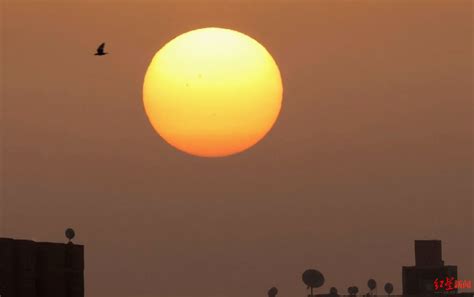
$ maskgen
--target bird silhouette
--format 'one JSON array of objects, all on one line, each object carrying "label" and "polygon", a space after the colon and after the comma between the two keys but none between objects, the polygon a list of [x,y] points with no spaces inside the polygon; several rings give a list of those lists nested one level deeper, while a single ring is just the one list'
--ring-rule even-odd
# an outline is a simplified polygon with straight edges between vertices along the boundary
[{"label": "bird silhouette", "polygon": [[107,52],[104,52],[105,43],[103,43],[97,48],[97,52],[93,55],[102,56],[108,54]]}]

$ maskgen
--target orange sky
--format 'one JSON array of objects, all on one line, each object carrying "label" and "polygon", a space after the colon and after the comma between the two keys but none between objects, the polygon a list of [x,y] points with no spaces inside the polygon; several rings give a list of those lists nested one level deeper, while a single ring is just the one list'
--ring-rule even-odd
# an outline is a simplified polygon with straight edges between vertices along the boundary
[{"label": "orange sky", "polygon": [[[327,279],[322,292],[334,285],[343,293],[349,285],[356,285],[365,293],[367,279],[373,277],[381,284],[392,280],[398,293],[401,289],[401,266],[414,264],[413,239],[442,239],[445,264],[459,265],[459,278],[474,280],[473,260],[472,89],[472,1],[260,1],[44,1],[5,0],[1,2],[2,138],[1,236],[63,242],[63,230],[70,225],[76,229],[77,241],[86,245],[86,285],[88,297],[263,297],[270,286],[278,286],[281,296],[304,296],[306,290],[300,279],[304,269],[313,267],[321,270]],[[220,159],[197,158],[176,151],[156,135],[144,113],[141,92],[146,69],[155,52],[173,37],[190,30],[210,26],[239,30],[264,44],[280,67],[285,91],[281,115],[269,135],[255,147],[239,155]],[[93,57],[94,49],[105,40],[109,56]]]}]

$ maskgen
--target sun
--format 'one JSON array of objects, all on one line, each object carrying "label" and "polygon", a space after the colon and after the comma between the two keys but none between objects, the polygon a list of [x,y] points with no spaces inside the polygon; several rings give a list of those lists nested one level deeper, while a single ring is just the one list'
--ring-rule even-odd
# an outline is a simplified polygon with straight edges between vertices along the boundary
[{"label": "sun", "polygon": [[269,132],[277,119],[281,109],[283,93],[282,81],[279,69],[271,54],[257,41],[246,35],[233,30],[218,28],[203,28],[182,34],[169,42],[155,54],[146,72],[143,88],[143,100],[146,114],[154,129],[164,140],[177,149],[196,156],[207,157],[224,157],[241,152],[255,145]]}]

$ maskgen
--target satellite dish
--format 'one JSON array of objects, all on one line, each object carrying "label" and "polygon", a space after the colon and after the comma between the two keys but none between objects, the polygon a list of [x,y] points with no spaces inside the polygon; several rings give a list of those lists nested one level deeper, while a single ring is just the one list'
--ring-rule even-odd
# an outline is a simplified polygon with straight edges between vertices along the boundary
[{"label": "satellite dish", "polygon": [[359,291],[357,287],[356,286],[352,286],[348,288],[348,291],[349,295],[357,295],[357,294]]},{"label": "satellite dish", "polygon": [[311,295],[309,296],[314,296],[313,293],[313,289],[316,288],[321,287],[324,283],[324,276],[318,270],[312,269],[308,269],[303,273],[302,277],[303,281],[311,290]]},{"label": "satellite dish", "polygon": [[312,288],[316,288],[321,287],[324,283],[324,276],[318,271],[314,269],[308,269],[303,273],[302,277],[303,281],[308,287]]},{"label": "satellite dish", "polygon": [[278,293],[278,289],[276,287],[272,287],[268,292],[268,296],[271,297],[275,297]]},{"label": "satellite dish", "polygon": [[371,291],[375,289],[376,287],[376,281],[373,279],[369,279],[368,282],[368,286]]},{"label": "satellite dish", "polygon": [[70,243],[71,241],[75,236],[75,232],[72,228],[68,228],[67,230],[66,228],[65,234],[66,236],[69,240]]},{"label": "satellite dish", "polygon": [[389,295],[393,292],[393,288],[394,289],[392,284],[388,282],[388,283],[385,284],[384,288],[385,292]]},{"label": "satellite dish", "polygon": [[354,286],[353,289],[354,295],[358,295],[356,294],[360,291],[359,290],[357,286]]},{"label": "satellite dish", "polygon": [[331,287],[330,290],[330,295],[338,295],[338,291],[337,288],[333,287]]}]

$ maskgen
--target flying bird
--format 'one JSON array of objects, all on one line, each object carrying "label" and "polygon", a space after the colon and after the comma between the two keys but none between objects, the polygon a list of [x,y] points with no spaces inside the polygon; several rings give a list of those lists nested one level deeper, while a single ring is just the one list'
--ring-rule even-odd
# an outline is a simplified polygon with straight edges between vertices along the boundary
[{"label": "flying bird", "polygon": [[104,52],[105,43],[103,43],[97,48],[97,52],[93,55],[102,56],[108,54],[107,52]]}]

